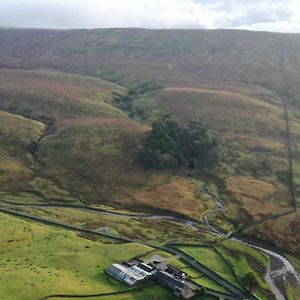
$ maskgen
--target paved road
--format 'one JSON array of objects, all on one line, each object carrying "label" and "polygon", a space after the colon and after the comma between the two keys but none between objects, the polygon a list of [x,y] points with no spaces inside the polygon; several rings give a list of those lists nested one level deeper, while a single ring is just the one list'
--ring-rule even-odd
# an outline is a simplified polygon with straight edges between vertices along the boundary
[{"label": "paved road", "polygon": [[149,246],[156,249],[165,251],[178,256],[179,257],[188,264],[192,266],[223,287],[227,289],[229,292],[234,294],[229,296],[225,293],[221,293],[225,299],[232,299],[232,297],[237,297],[234,299],[240,299],[245,298],[254,300],[256,297],[252,296],[218,275],[218,274],[208,268],[185,253],[179,250],[170,247],[162,246],[157,245],[153,243],[130,239],[125,237],[116,236],[103,232],[91,229],[84,228],[80,226],[63,222],[56,220],[50,220],[43,217],[32,215],[31,214],[4,207],[0,207],[0,211],[14,215],[22,217],[41,222],[45,224],[59,226],[68,229],[89,233],[100,235],[108,238],[112,238],[124,242],[133,243],[137,243]]}]

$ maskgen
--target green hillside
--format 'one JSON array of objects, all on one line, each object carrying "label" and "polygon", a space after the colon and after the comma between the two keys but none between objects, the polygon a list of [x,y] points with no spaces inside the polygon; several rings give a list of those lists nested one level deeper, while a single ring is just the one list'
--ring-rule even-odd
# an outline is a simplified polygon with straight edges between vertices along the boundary
[{"label": "green hillside", "polygon": [[[297,115],[299,91],[297,81],[299,77],[299,59],[300,37],[296,34],[278,34],[259,32],[220,30],[203,31],[196,30],[101,29],[64,31],[54,30],[32,30],[0,29],[0,65],[11,69],[20,68],[56,69],[73,73],[88,74],[94,77],[79,76],[43,70],[39,71],[18,71],[2,69],[0,76],[1,110],[20,115],[51,125],[52,137],[41,141],[36,156],[47,170],[42,177],[60,182],[60,188],[67,189],[69,194],[82,196],[87,201],[97,202],[104,198],[122,205],[153,206],[153,193],[157,197],[158,193],[144,186],[149,176],[135,163],[135,154],[149,123],[164,113],[172,113],[180,122],[192,119],[201,121],[219,138],[221,159],[217,168],[208,172],[226,182],[227,187],[225,197],[231,210],[228,217],[241,223],[250,216],[255,219],[289,210],[292,205],[291,197],[288,192],[290,183],[287,147],[287,136],[282,99],[286,99],[290,109],[295,185],[298,186],[298,143],[297,128],[299,120]],[[126,97],[126,89],[95,77],[96,76],[134,90],[146,80],[155,80],[163,89],[152,91],[144,91],[136,97],[131,104],[129,115],[148,124],[144,125],[131,121],[125,113],[113,106],[116,98]],[[248,179],[256,187],[272,184],[272,188],[257,195],[248,190],[245,197],[240,197],[239,191]],[[160,208],[183,212],[183,210],[158,200]],[[190,185],[187,180],[173,178],[175,186]],[[159,175],[158,189],[168,186],[163,176]],[[189,198],[183,189],[178,187],[179,197]],[[271,203],[261,204],[260,197]],[[251,199],[251,204],[245,203],[244,199]],[[104,122],[97,118],[111,118]],[[88,143],[85,151],[80,151]],[[128,139],[130,143],[121,142]]]},{"label": "green hillside", "polygon": [[[145,133],[149,130],[148,125],[144,125],[130,119],[124,111],[112,106],[113,99],[118,98],[127,93],[125,89],[117,85],[92,77],[65,74],[60,72],[41,71],[3,70],[0,73],[1,78],[0,91],[1,97],[0,108],[1,110],[31,118],[26,121],[41,125],[42,130],[28,141],[24,151],[23,159],[31,160],[27,173],[23,170],[18,170],[23,166],[11,165],[11,173],[15,167],[22,177],[11,176],[10,181],[6,180],[1,186],[1,191],[4,199],[23,202],[27,199],[31,202],[38,201],[48,202],[53,201],[116,204],[117,206],[170,211],[199,218],[208,205],[197,200],[197,187],[192,180],[180,177],[171,178],[168,174],[143,170],[142,166],[136,162],[136,155]],[[14,161],[18,159],[15,155],[16,149],[24,142],[23,131],[13,128],[17,133],[13,144],[8,141],[10,152],[5,155],[10,155]],[[4,132],[9,124],[3,119]],[[14,184],[16,180],[22,178],[22,183]],[[177,202],[169,203],[178,197]],[[168,186],[173,186],[172,190],[168,190]],[[156,204],[151,201],[155,197]],[[1,143],[1,148],[6,146]],[[192,209],[193,215],[189,215]]]},{"label": "green hillside", "polygon": [[[126,286],[111,279],[105,274],[105,269],[116,261],[129,259],[137,255],[144,255],[153,249],[145,246],[134,244],[127,244],[123,245],[107,243],[107,241],[92,241],[81,238],[74,233],[20,220],[16,218],[1,214],[1,245],[0,249],[1,255],[0,262],[2,271],[0,290],[1,298],[14,300],[21,299],[27,300],[38,299],[54,293],[75,294],[85,294],[106,293],[127,290]],[[137,292],[131,292],[118,297],[127,300],[140,299],[172,299],[171,293],[162,287],[156,286]],[[115,299],[119,296],[109,296],[104,299]]]},{"label": "green hillside", "polygon": [[[272,244],[283,252],[299,259],[300,231],[295,229],[299,227],[300,178],[300,35],[230,30],[154,30],[132,29],[58,30],[16,29],[0,29],[0,203],[70,205],[86,205],[128,214],[137,212],[170,215],[197,221],[197,225],[172,222],[122,218],[118,221],[86,213],[53,207],[48,209],[26,206],[19,209],[32,213],[95,228],[112,225],[111,231],[146,240],[151,237],[161,243],[168,239],[206,244],[219,241],[219,237],[210,233],[205,218],[227,232],[243,229],[246,234]],[[185,163],[175,169],[146,168],[138,158],[152,123],[160,120],[167,115],[182,126],[191,121],[201,122],[216,142],[216,159],[210,164],[187,168]],[[241,263],[230,256],[243,251],[229,244],[223,250],[233,263]],[[68,234],[67,239],[61,246],[66,250],[69,243],[82,243],[86,246],[87,241]],[[72,290],[76,292],[78,287],[72,271],[65,270],[64,278],[71,282]],[[217,204],[213,200],[219,197],[224,207],[224,212],[214,212]],[[89,288],[95,289],[95,273],[88,273]],[[46,246],[41,242],[35,250],[46,251]],[[256,275],[262,283],[265,268]],[[66,291],[63,286],[56,285],[57,291]],[[96,248],[106,249],[107,245],[97,244]],[[105,264],[118,259],[117,255]],[[13,224],[17,220],[4,220]],[[227,268],[222,274],[228,276]],[[234,268],[240,273],[239,265]]]}]

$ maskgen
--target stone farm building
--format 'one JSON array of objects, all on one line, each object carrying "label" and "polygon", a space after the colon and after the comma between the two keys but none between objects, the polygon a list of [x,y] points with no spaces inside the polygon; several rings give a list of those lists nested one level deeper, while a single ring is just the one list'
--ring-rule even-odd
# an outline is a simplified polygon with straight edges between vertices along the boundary
[{"label": "stone farm building", "polygon": [[152,262],[148,263],[143,262],[139,260],[134,259],[127,262],[120,264],[115,263],[105,271],[107,274],[124,283],[131,286],[144,282],[151,279],[164,286],[170,289],[176,297],[184,299],[190,299],[196,294],[189,286],[186,282],[186,274],[182,272],[178,269],[171,266],[161,261],[159,262],[152,260]]},{"label": "stone farm building", "polygon": [[125,283],[130,286],[140,283],[151,277],[151,272],[149,272],[141,268],[139,265],[137,266],[128,267],[124,265],[118,264],[114,264],[105,272],[111,276],[120,281]]}]

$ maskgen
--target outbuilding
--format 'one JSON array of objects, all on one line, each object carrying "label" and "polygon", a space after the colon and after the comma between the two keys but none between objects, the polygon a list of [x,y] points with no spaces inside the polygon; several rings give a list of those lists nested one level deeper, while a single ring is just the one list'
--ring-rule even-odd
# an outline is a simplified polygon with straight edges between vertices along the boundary
[{"label": "outbuilding", "polygon": [[151,277],[152,274],[145,270],[136,266],[129,267],[119,264],[114,264],[106,270],[106,273],[118,280],[130,286],[132,286],[141,282],[142,282]]}]

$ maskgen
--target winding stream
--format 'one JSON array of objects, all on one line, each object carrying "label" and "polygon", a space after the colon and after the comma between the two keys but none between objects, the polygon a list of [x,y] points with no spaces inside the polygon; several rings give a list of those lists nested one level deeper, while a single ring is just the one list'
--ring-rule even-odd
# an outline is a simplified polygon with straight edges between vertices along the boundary
[{"label": "winding stream", "polygon": [[[275,252],[257,245],[252,242],[246,242],[241,239],[231,237],[230,239],[241,243],[245,245],[256,249],[262,252],[268,256],[270,260],[270,265],[269,263],[268,269],[265,275],[265,279],[277,300],[286,300],[285,296],[283,291],[286,280],[287,281],[294,286],[297,286],[300,292],[300,276],[296,271],[291,263],[283,256]],[[207,193],[215,203],[216,209],[207,213],[203,218],[203,220],[206,224],[211,232],[212,233],[221,237],[226,237],[226,234],[222,233],[219,229],[212,224],[209,219],[211,215],[215,214],[219,212],[224,212],[224,206],[221,201],[214,193],[210,191],[210,185],[211,184],[207,183],[201,188],[201,192]]]}]

